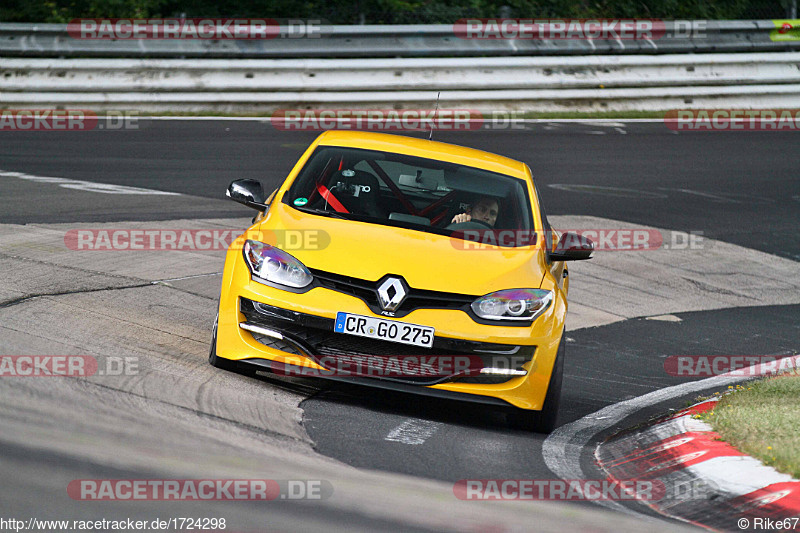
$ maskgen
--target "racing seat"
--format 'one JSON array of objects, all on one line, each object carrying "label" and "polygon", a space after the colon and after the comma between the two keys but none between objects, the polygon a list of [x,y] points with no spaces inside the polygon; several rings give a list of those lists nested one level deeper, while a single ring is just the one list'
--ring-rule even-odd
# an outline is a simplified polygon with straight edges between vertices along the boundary
[{"label": "racing seat", "polygon": [[350,213],[382,218],[386,217],[378,205],[378,201],[380,193],[380,186],[377,177],[368,172],[360,170],[345,169],[335,172],[331,178],[329,189],[341,203]]}]

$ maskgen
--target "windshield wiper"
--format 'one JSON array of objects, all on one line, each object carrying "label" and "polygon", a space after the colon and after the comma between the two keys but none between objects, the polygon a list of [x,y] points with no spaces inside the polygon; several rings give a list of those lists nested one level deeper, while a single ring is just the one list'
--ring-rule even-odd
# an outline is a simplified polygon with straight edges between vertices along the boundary
[{"label": "windshield wiper", "polygon": [[297,209],[301,211],[313,214],[316,214],[324,216],[328,216],[333,218],[348,219],[345,215],[336,211],[325,210],[316,208],[310,208],[306,207],[294,206],[296,210]]}]

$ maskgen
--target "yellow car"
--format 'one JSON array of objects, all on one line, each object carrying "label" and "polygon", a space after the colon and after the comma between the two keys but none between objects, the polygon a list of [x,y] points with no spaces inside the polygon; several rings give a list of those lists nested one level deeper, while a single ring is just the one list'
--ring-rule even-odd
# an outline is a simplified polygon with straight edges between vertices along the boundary
[{"label": "yellow car", "polygon": [[395,135],[348,131],[329,131],[321,134],[308,148],[279,189],[267,199],[258,180],[235,180],[226,192],[229,198],[260,211],[255,223],[227,251],[218,312],[209,360],[212,365],[231,370],[265,370],[286,375],[311,376],[440,397],[503,406],[513,426],[545,432],[552,430],[556,420],[564,363],[564,324],[567,307],[568,276],[564,261],[591,258],[593,243],[571,232],[557,240],[548,224],[527,164],[474,149]]}]

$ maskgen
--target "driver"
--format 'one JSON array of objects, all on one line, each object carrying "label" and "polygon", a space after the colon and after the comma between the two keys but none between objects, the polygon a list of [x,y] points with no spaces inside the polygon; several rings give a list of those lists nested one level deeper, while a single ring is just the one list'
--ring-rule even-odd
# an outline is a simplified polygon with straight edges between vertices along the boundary
[{"label": "driver", "polygon": [[499,211],[499,205],[496,199],[485,196],[480,198],[467,209],[465,213],[461,213],[454,216],[451,223],[458,223],[467,222],[472,220],[481,221],[493,228],[496,222]]}]

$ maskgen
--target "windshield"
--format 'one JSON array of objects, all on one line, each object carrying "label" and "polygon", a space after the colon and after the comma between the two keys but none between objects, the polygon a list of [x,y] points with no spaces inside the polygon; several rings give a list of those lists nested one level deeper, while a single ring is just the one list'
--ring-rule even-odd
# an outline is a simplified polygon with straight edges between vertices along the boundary
[{"label": "windshield", "polygon": [[[504,246],[531,245],[534,238],[530,204],[524,180],[468,166],[393,153],[331,146],[324,146],[316,149],[283,199],[283,203],[305,212],[378,224],[404,227],[419,231],[449,235],[468,240],[478,240]],[[499,233],[512,234],[514,238],[497,238]]]}]

